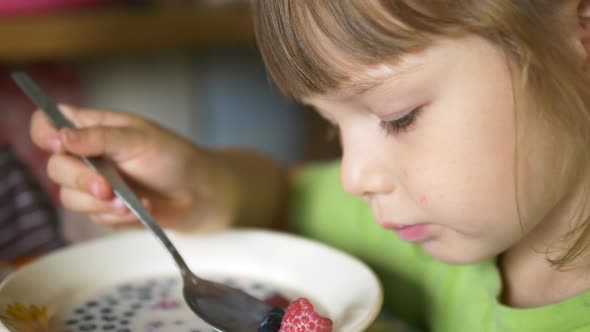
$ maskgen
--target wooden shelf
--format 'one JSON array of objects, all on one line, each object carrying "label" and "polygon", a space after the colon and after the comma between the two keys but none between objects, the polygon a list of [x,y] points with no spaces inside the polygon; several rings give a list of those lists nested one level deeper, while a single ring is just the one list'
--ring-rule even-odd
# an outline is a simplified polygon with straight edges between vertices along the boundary
[{"label": "wooden shelf", "polygon": [[252,21],[247,6],[234,6],[197,6],[189,8],[171,7],[110,7],[48,15],[26,16],[0,19],[0,62],[9,63],[51,60],[61,60],[113,55],[145,54],[165,50],[174,50],[216,46],[255,45]]}]

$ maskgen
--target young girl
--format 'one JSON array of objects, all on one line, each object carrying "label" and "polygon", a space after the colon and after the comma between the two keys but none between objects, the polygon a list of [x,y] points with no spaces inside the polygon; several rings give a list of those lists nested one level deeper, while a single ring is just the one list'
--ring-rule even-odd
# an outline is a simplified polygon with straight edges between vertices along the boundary
[{"label": "young girl", "polygon": [[380,274],[385,290],[385,308],[419,327],[434,331],[590,331],[590,218],[588,190],[590,183],[590,92],[586,70],[589,33],[585,21],[586,0],[440,0],[330,0],[322,1],[255,0],[254,7],[258,42],[270,74],[285,94],[310,105],[339,129],[343,152],[342,161],[308,166],[293,172],[251,152],[239,150],[204,151],[146,120],[121,113],[63,109],[84,129],[55,131],[39,112],[33,117],[32,134],[38,145],[56,152],[48,164],[49,176],[62,186],[61,197],[66,208],[90,213],[97,222],[114,226],[137,222],[114,198],[105,180],[62,151],[85,155],[106,155],[114,160],[133,182],[158,220],[178,229],[223,228],[231,225],[270,226],[287,212],[292,230],[349,251],[365,260]]}]

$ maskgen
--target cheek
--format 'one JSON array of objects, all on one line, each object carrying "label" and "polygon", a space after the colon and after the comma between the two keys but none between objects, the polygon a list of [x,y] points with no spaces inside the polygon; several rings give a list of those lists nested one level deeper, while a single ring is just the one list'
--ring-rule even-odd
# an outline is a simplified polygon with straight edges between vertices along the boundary
[{"label": "cheek", "polygon": [[[513,218],[515,214],[514,149],[512,131],[501,121],[492,121],[483,117],[479,119],[465,119],[461,122],[440,120],[436,128],[421,136],[420,141],[413,145],[414,150],[405,152],[406,188],[415,201],[428,211],[448,222],[455,222],[461,219],[478,220],[489,222],[498,218]],[[446,130],[438,130],[442,125]]]},{"label": "cheek", "polygon": [[420,195],[419,201],[422,206],[427,206],[428,204],[428,197],[426,195],[422,194],[423,195]]},{"label": "cheek", "polygon": [[449,87],[447,93],[449,97],[435,109],[425,123],[423,134],[413,146],[419,147],[412,153],[413,165],[409,166],[421,171],[413,176],[421,191],[417,196],[420,203],[425,196],[431,207],[441,210],[455,218],[465,217],[490,222],[503,218],[513,219],[516,215],[515,194],[515,135],[512,93],[507,73],[506,76],[494,78],[498,85],[490,86],[476,81],[458,83]]}]

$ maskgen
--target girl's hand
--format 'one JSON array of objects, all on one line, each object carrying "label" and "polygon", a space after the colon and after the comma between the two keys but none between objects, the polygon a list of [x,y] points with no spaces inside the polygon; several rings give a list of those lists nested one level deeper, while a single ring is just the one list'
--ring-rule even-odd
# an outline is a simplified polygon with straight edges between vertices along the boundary
[{"label": "girl's hand", "polygon": [[93,220],[103,225],[114,227],[137,224],[138,220],[114,195],[107,181],[72,154],[84,156],[102,156],[113,160],[129,184],[162,226],[184,229],[203,229],[228,227],[236,211],[236,190],[234,180],[220,158],[213,157],[212,153],[200,149],[185,139],[141,117],[125,113],[77,109],[61,105],[62,112],[79,128],[56,130],[42,112],[36,111],[31,120],[31,136],[36,145],[54,153],[48,162],[47,171],[50,178],[60,186],[60,199],[65,207],[74,211],[88,213]]}]

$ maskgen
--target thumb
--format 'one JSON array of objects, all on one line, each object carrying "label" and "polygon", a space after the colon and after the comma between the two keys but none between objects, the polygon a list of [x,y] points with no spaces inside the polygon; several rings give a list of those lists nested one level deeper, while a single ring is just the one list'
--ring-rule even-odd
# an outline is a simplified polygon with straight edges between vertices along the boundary
[{"label": "thumb", "polygon": [[115,161],[120,162],[127,160],[145,150],[147,142],[145,133],[133,127],[122,127],[94,126],[93,127],[77,128],[62,128],[59,132],[60,139],[63,143],[63,146],[66,151],[81,156],[106,156]]}]

